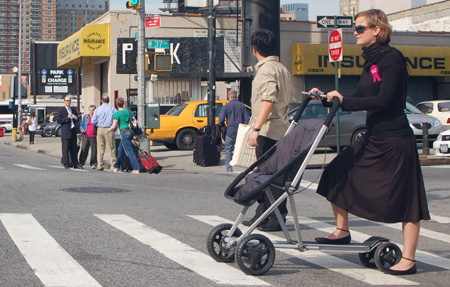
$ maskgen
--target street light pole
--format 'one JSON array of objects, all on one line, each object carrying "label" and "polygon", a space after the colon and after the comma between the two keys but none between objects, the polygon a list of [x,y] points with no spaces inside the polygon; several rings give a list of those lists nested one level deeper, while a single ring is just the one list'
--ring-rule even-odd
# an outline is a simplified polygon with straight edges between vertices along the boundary
[{"label": "street light pole", "polygon": [[149,143],[148,139],[146,135],[145,120],[145,102],[146,98],[145,85],[146,85],[145,78],[145,1],[139,1],[138,20],[138,39],[137,43],[138,47],[137,53],[138,57],[138,101],[137,105],[138,123],[141,128],[143,132],[139,137],[140,144],[142,149],[149,152]]},{"label": "street light pole", "polygon": [[216,77],[215,54],[215,49],[216,27],[216,13],[215,9],[213,5],[213,0],[208,0],[208,63],[208,104],[209,108],[208,110],[207,131],[207,135],[210,136],[212,135],[212,131],[215,124],[215,108],[216,86]]},{"label": "street light pole", "polygon": [[[22,124],[22,86],[21,82],[22,72],[22,0],[19,0],[19,53],[18,74],[18,128],[20,128]],[[22,130],[19,134],[19,139],[21,140],[23,135],[23,131]]]}]

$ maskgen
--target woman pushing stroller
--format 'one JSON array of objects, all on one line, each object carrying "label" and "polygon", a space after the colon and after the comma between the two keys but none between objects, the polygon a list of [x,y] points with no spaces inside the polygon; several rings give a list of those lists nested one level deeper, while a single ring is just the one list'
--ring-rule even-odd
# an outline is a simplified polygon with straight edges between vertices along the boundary
[{"label": "woman pushing stroller", "polygon": [[[384,12],[376,9],[359,12],[355,17],[355,34],[358,45],[362,45],[362,56],[365,60],[362,74],[355,93],[344,96],[337,91],[327,92],[327,101],[331,102],[335,96],[340,99],[342,109],[350,111],[367,110],[366,124],[368,132],[341,152],[325,169],[316,192],[330,200],[336,223],[336,230],[328,236],[316,239],[317,243],[332,244],[348,244],[351,240],[348,223],[348,213],[374,221],[390,223],[402,221],[404,247],[403,256],[399,262],[383,272],[394,275],[416,274],[415,254],[418,242],[420,227],[420,220],[429,220],[430,218],[417,148],[415,138],[404,112],[407,94],[407,63],[402,53],[389,45],[392,29]],[[314,87],[309,93],[317,92],[324,93]]]}]

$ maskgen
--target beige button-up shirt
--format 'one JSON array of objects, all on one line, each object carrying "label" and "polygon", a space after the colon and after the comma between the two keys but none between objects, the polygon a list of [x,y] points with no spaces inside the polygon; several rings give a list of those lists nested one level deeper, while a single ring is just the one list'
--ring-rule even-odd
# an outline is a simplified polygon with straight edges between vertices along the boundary
[{"label": "beige button-up shirt", "polygon": [[252,83],[252,95],[251,99],[252,111],[252,117],[249,124],[254,124],[259,113],[263,101],[269,101],[274,103],[267,120],[263,125],[259,134],[260,135],[276,140],[282,139],[289,126],[288,115],[289,102],[291,95],[291,75],[285,66],[279,62],[279,56],[269,56],[255,65],[255,77]]}]

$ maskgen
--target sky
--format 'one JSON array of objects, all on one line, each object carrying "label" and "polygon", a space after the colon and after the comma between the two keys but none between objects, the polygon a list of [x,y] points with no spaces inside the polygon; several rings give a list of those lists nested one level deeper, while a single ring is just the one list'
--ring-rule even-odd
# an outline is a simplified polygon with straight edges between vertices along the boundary
[{"label": "sky", "polygon": [[[316,21],[318,15],[326,16],[329,15],[339,15],[339,0],[280,0],[281,5],[285,4],[300,3],[308,4],[309,10],[309,21]],[[165,7],[161,0],[146,0],[145,5],[145,9],[147,13],[156,12],[154,13],[158,13],[162,12],[157,8]],[[110,0],[110,10],[128,10],[125,6],[127,0]]]}]

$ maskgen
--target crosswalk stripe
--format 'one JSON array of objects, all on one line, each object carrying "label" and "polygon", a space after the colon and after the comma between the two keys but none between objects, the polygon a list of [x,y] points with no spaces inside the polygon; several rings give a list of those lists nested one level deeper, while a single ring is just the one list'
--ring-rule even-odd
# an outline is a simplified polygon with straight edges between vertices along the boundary
[{"label": "crosswalk stripe", "polygon": [[[377,270],[369,269],[323,252],[317,251],[308,251],[300,253],[299,251],[290,249],[278,249],[279,251],[292,256],[297,257],[303,260],[311,263],[347,276],[363,282],[370,285],[418,285],[418,283],[400,278],[395,276],[385,274]],[[201,222],[214,226],[224,223],[232,223],[232,221],[216,216],[188,215],[192,218]],[[263,234],[273,241],[285,241],[285,239],[274,235],[262,232],[257,232]],[[244,233],[248,228],[244,226],[240,226],[240,228]]]},{"label": "crosswalk stripe", "polygon": [[38,170],[44,170],[46,169],[30,166],[31,165],[19,164],[14,164],[14,165],[25,169]]},{"label": "crosswalk stripe", "polygon": [[[83,169],[76,169],[70,168],[71,171],[83,172],[87,172],[89,170]],[[49,167],[54,168],[61,169],[65,169],[64,166],[53,166],[49,165]]]},{"label": "crosswalk stripe", "polygon": [[[416,253],[416,259],[427,264],[450,270],[450,260],[434,254],[425,251],[417,250]],[[300,224],[312,228],[322,231],[329,234],[335,231],[336,227],[333,225],[322,222],[311,218],[303,217],[299,217]],[[371,236],[357,231],[351,230],[352,241],[359,242],[363,242]],[[396,243],[401,249],[403,249],[403,245]],[[286,217],[292,221],[292,217]]]},{"label": "crosswalk stripe", "polygon": [[22,254],[39,279],[40,279],[44,286],[88,286],[90,287],[101,286],[90,274],[57,243],[37,221],[31,214],[12,214],[4,213],[0,215],[0,220]]},{"label": "crosswalk stripe", "polygon": [[254,277],[246,275],[234,268],[226,264],[220,264],[205,254],[179,241],[127,216],[122,214],[93,214],[98,218],[145,244],[151,247],[168,258],[208,279],[220,284],[239,285],[270,285],[270,284]]},{"label": "crosswalk stripe", "polygon": [[[442,241],[448,243],[450,243],[450,235],[438,232],[437,232],[421,227],[420,230],[420,236],[423,236],[431,238],[435,240]],[[398,230],[402,230],[402,223],[384,223],[376,222],[376,224],[384,226]]]},{"label": "crosswalk stripe", "polygon": [[431,218],[432,221],[436,221],[436,222],[445,224],[450,223],[450,217],[439,216],[434,214],[430,214]]},{"label": "crosswalk stripe", "polygon": [[450,165],[435,165],[433,166],[427,166],[430,168],[437,168],[446,169],[450,168]]}]

